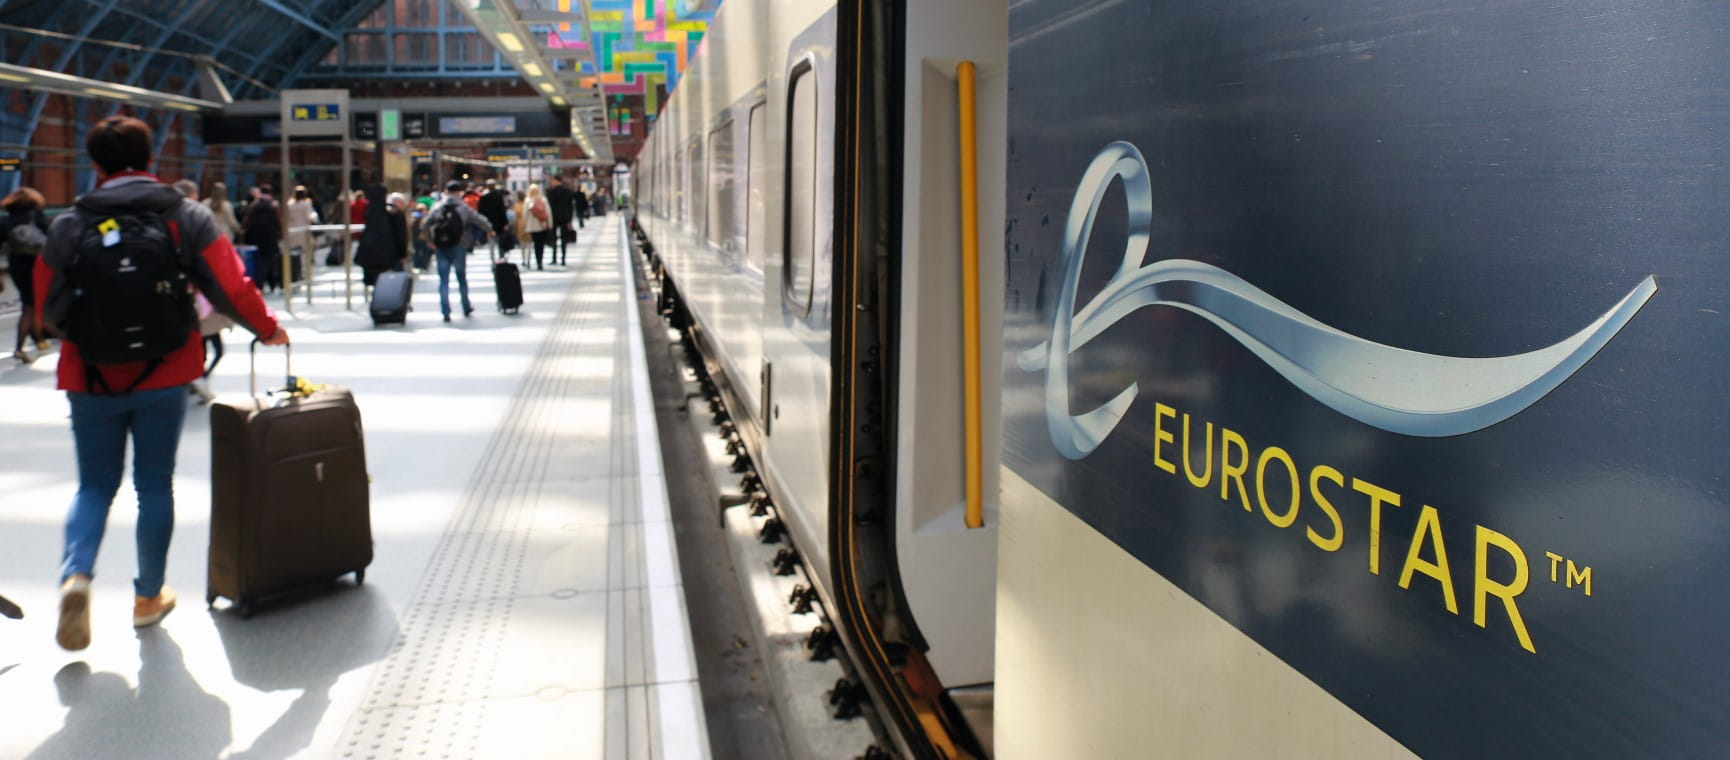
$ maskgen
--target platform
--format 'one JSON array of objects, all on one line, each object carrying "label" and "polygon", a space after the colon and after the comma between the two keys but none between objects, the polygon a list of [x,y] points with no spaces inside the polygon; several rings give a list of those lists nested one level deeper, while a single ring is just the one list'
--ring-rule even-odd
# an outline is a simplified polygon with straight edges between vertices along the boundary
[{"label": "platform", "polygon": [[[621,219],[591,222],[564,267],[523,274],[527,304],[516,317],[497,313],[485,254],[468,258],[475,317],[444,325],[438,316],[436,275],[420,275],[408,325],[380,330],[324,293],[287,316],[297,375],[352,388],[364,414],[376,559],[358,589],[345,579],[330,590],[262,607],[252,620],[202,605],[209,502],[209,434],[205,409],[190,404],[176,480],[178,521],[167,574],[183,603],[160,627],[135,633],[129,624],[134,498],[126,485],[114,504],[94,586],[94,643],[83,653],[65,653],[53,643],[55,584],[64,515],[76,486],[65,398],[53,389],[53,359],[0,369],[0,590],[26,608],[24,621],[0,620],[0,757],[258,758],[319,757],[703,758],[708,745],[660,459]],[[235,331],[213,386],[225,398],[247,393],[246,335]],[[262,378],[280,383],[281,351],[260,356]]]}]

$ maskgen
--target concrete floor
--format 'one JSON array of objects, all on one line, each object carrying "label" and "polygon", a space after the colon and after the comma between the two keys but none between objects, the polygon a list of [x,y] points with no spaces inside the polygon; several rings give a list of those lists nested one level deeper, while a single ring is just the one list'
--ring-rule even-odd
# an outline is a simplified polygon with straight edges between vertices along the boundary
[{"label": "concrete floor", "polygon": [[[619,218],[589,224],[565,268],[523,273],[527,304],[517,317],[497,314],[485,255],[468,258],[476,317],[445,326],[438,318],[436,275],[420,277],[408,327],[377,329],[324,286],[290,318],[296,374],[353,389],[366,424],[376,558],[362,587],[345,580],[329,590],[264,606],[253,620],[202,605],[209,502],[208,420],[204,409],[190,405],[176,479],[178,522],[167,574],[183,605],[159,627],[136,633],[129,624],[134,496],[124,487],[113,507],[94,585],[94,644],[86,652],[65,653],[52,642],[62,521],[76,486],[65,396],[53,390],[53,357],[26,368],[0,361],[0,591],[26,608],[24,621],[0,620],[0,757],[134,758],[437,757],[707,757],[708,743],[646,383],[632,295],[623,274]],[[247,380],[244,334],[234,331],[213,386],[224,398],[244,397]],[[281,351],[264,349],[264,379],[280,383]],[[11,335],[12,320],[0,318],[0,335]]]}]

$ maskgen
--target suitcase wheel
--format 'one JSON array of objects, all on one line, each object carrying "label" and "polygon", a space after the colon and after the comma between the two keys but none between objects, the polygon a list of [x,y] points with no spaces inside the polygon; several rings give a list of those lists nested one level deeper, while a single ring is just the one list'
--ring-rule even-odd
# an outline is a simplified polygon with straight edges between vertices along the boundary
[{"label": "suitcase wheel", "polygon": [[364,568],[354,571],[354,581],[357,586],[363,585],[366,572]]},{"label": "suitcase wheel", "polygon": [[249,600],[237,602],[236,608],[238,612],[243,620],[248,620],[253,617],[255,610],[254,603]]},{"label": "suitcase wheel", "polygon": [[213,592],[207,592],[206,599],[207,605],[207,609],[214,609],[214,603],[219,596]]}]

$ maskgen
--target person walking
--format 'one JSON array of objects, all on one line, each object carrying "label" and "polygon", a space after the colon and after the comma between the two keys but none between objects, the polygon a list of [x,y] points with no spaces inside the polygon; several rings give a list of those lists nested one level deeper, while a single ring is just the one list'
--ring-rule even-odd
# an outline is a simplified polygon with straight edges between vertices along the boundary
[{"label": "person walking", "polygon": [[552,240],[555,263],[563,266],[566,260],[567,230],[571,226],[574,204],[574,196],[570,188],[565,184],[563,176],[555,173],[550,179],[546,195],[552,219]]},{"label": "person walking", "polygon": [[0,222],[0,242],[7,250],[9,271],[18,289],[22,308],[16,328],[14,359],[20,364],[29,364],[39,357],[28,352],[27,339],[33,339],[35,347],[39,353],[47,353],[50,345],[34,312],[36,297],[33,278],[35,265],[46,243],[48,224],[43,211],[45,200],[38,190],[28,187],[21,187],[0,200],[0,210],[4,210],[5,216]]},{"label": "person walking", "polygon": [[532,184],[527,188],[522,217],[524,229],[529,235],[533,243],[536,269],[544,271],[543,254],[551,236],[554,224],[548,202],[538,184]]},{"label": "person walking", "polygon": [[591,209],[590,200],[587,194],[580,187],[574,190],[574,197],[575,217],[579,228],[586,226],[585,223],[590,214]]},{"label": "person walking", "polygon": [[374,184],[365,189],[367,205],[366,228],[362,235],[355,262],[363,269],[363,285],[370,287],[374,285],[379,274],[398,268],[407,254],[407,230],[400,211],[388,202],[385,186]]},{"label": "person walking", "polygon": [[279,246],[282,234],[282,230],[276,204],[271,195],[272,187],[268,184],[260,184],[256,189],[256,197],[246,210],[243,223],[245,244],[254,246],[255,267],[264,289],[279,289],[283,287]]},{"label": "person walking", "polygon": [[386,197],[386,218],[391,230],[391,237],[396,259],[390,268],[395,271],[407,271],[411,270],[410,259],[412,252],[412,231],[407,196],[401,193],[393,192]]},{"label": "person walking", "polygon": [[297,185],[293,190],[291,198],[286,205],[285,212],[287,231],[285,247],[291,255],[304,256],[309,255],[314,249],[314,238],[310,227],[318,222],[318,215],[309,192],[305,186]]},{"label": "person walking", "polygon": [[464,185],[456,180],[447,184],[445,197],[426,217],[423,223],[424,234],[433,243],[439,277],[440,308],[445,322],[451,322],[451,310],[449,296],[449,278],[454,268],[458,283],[463,316],[468,318],[473,312],[466,280],[466,260],[470,235],[477,233],[484,239],[490,226],[487,220],[463,202]]},{"label": "person walking", "polygon": [[290,340],[247,277],[230,241],[220,234],[210,212],[146,172],[153,161],[151,129],[143,122],[128,116],[111,116],[91,129],[84,144],[100,178],[98,188],[78,199],[73,210],[55,219],[35,269],[38,317],[64,337],[57,373],[57,388],[68,392],[79,485],[66,522],[56,642],[69,651],[83,650],[90,644],[90,585],[110,506],[122,479],[128,436],[133,440],[133,480],[138,496],[138,573],[134,580],[134,627],[154,626],[176,606],[176,593],[163,582],[175,514],[172,481],[190,382],[201,376],[204,358],[190,288],[204,294],[213,307],[274,346]]},{"label": "person walking", "polygon": [[414,268],[417,273],[427,270],[431,266],[433,253],[432,247],[425,234],[423,223],[434,203],[422,202],[417,202],[408,221],[411,232],[412,262]]},{"label": "person walking", "polygon": [[481,196],[476,209],[487,221],[491,226],[492,231],[495,236],[501,236],[508,227],[509,221],[507,210],[507,193],[500,188],[495,180],[488,180],[485,193]]},{"label": "person walking", "polygon": [[212,214],[217,224],[218,232],[229,237],[231,241],[242,239],[243,229],[236,216],[235,210],[228,197],[228,190],[224,182],[214,182],[210,193],[204,200],[204,204]]}]

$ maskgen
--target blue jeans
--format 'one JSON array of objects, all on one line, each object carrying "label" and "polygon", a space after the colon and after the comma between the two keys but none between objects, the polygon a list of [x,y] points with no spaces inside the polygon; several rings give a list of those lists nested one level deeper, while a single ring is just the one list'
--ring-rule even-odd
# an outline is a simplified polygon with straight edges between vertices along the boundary
[{"label": "blue jeans", "polygon": [[436,255],[439,280],[439,290],[441,313],[447,317],[451,314],[449,295],[449,279],[451,271],[454,267],[459,287],[461,304],[465,313],[472,311],[466,278],[466,261],[467,251],[461,246],[436,248]]},{"label": "blue jeans", "polygon": [[120,395],[98,395],[81,392],[68,392],[80,484],[67,519],[61,581],[75,574],[92,575],[110,507],[123,477],[128,433],[132,436],[134,455],[133,479],[139,506],[136,534],[138,574],[134,581],[135,593],[144,598],[160,594],[174,521],[172,481],[188,396],[185,385],[162,389],[142,390]]}]

